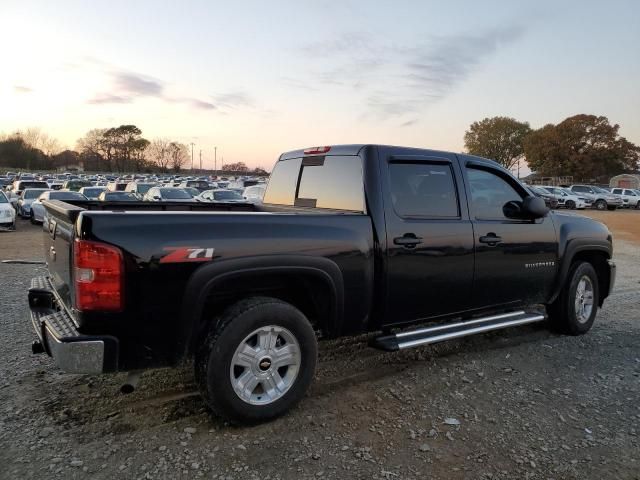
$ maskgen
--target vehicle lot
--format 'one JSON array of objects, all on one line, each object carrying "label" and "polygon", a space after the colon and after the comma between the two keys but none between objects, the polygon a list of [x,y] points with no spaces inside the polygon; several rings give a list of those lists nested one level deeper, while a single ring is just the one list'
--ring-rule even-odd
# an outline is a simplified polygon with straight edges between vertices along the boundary
[{"label": "vehicle lot", "polygon": [[[295,411],[269,424],[243,429],[229,427],[208,413],[195,390],[190,368],[145,373],[138,391],[127,397],[118,392],[125,375],[94,377],[59,374],[47,356],[32,356],[28,351],[33,334],[26,318],[26,291],[31,277],[44,271],[42,266],[0,264],[3,312],[0,357],[0,464],[4,466],[0,478],[294,478],[595,478],[639,478],[640,466],[640,347],[640,313],[637,308],[640,285],[640,211],[599,212],[590,211],[585,214],[604,222],[614,231],[618,278],[615,292],[600,313],[592,332],[582,337],[562,337],[549,332],[544,326],[526,327],[394,354],[383,353],[367,348],[365,337],[321,343],[319,372],[310,394]],[[40,228],[19,220],[17,232],[0,234],[0,259],[42,260]]]}]

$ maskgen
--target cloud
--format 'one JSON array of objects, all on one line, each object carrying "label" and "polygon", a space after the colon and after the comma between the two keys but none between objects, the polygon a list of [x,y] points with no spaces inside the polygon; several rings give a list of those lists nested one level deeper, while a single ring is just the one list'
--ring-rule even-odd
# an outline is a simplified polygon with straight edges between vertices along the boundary
[{"label": "cloud", "polygon": [[[284,80],[286,84],[300,87],[310,83],[310,88],[345,88],[365,109],[365,115],[380,117],[407,117],[414,118],[416,113],[445,97],[466,81],[498,50],[517,41],[526,32],[524,27],[516,23],[512,25],[494,28],[477,33],[432,37],[423,44],[407,46],[380,42],[380,37],[364,33],[350,33],[335,37],[326,42],[309,44],[298,49],[298,53],[312,62],[308,70],[310,79],[306,82],[298,78]],[[408,119],[401,125],[410,126],[416,121]]]},{"label": "cloud", "polygon": [[156,96],[162,98],[164,87],[159,81],[144,77],[140,75],[128,72],[116,72],[112,74],[113,78],[113,82],[115,89],[133,97],[138,96]]},{"label": "cloud", "polygon": [[240,107],[253,107],[253,101],[247,93],[240,91],[231,92],[222,94],[214,95],[213,98],[217,105],[223,108],[233,109]]},{"label": "cloud", "polygon": [[[201,110],[216,110],[217,106],[210,101],[198,98],[190,97],[174,97],[166,94],[166,83],[160,80],[134,72],[118,70],[111,70],[107,73],[111,78],[111,87],[109,92],[99,92],[86,102],[95,105],[118,104],[130,104],[139,99],[148,98],[154,98],[171,103],[180,103]],[[90,58],[85,60],[91,64],[102,66],[107,65],[95,59]]]},{"label": "cloud", "polygon": [[132,103],[133,99],[130,97],[105,93],[97,93],[93,98],[89,99],[87,103],[92,104],[127,104]]},{"label": "cloud", "polygon": [[33,92],[33,89],[29,87],[19,85],[15,85],[13,88],[15,93],[25,94]]}]

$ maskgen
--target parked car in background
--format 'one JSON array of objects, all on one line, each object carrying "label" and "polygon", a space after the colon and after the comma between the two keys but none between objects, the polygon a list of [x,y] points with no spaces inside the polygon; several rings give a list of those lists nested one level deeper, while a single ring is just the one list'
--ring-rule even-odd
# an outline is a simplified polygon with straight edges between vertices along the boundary
[{"label": "parked car in background", "polygon": [[193,187],[179,187],[183,190],[187,192],[194,198],[199,197],[199,196],[202,192],[199,190]]},{"label": "parked car in background", "polygon": [[560,187],[548,186],[540,186],[538,187],[554,195],[558,202],[558,208],[577,209],[584,209],[590,206],[586,198],[576,195],[569,191]]},{"label": "parked car in background", "polygon": [[110,191],[125,191],[127,186],[129,182],[111,181],[107,183],[107,190]]},{"label": "parked car in background", "polygon": [[60,190],[63,188],[64,182],[53,180],[55,181],[48,181],[49,188],[53,190]]},{"label": "parked car in background", "polygon": [[189,202],[193,202],[194,200],[190,193],[189,193],[183,189],[174,187],[152,187],[147,193],[142,200],[149,201]]},{"label": "parked car in background", "polygon": [[601,210],[613,210],[624,205],[622,199],[599,187],[590,185],[573,185],[569,188],[572,193],[592,199],[592,207]]},{"label": "parked car in background", "polygon": [[553,209],[558,208],[559,203],[555,196],[542,188],[533,186],[528,186],[529,190],[535,195],[543,199],[545,204],[548,208]]},{"label": "parked car in background", "polygon": [[618,188],[614,188],[610,190],[612,194],[622,197],[624,203],[630,208],[636,208],[636,209],[640,208],[640,196],[632,189]]},{"label": "parked car in background", "polygon": [[262,203],[262,199],[263,199],[266,188],[266,184],[258,184],[256,185],[250,186],[244,189],[244,191],[242,195],[244,199],[251,203],[257,204]]},{"label": "parked car in background", "polygon": [[0,190],[0,229],[9,230],[15,230],[15,226],[16,212],[5,193]]},{"label": "parked car in background", "polygon": [[123,201],[132,202],[139,201],[138,196],[130,192],[116,191],[107,191],[105,190],[99,194],[97,200],[104,202],[125,202]]},{"label": "parked car in background", "polygon": [[243,196],[236,192],[237,191],[220,189],[218,190],[209,190],[201,193],[197,200],[199,201],[217,203],[247,203]]},{"label": "parked car in background", "polygon": [[150,188],[157,186],[157,183],[139,182],[135,181],[127,184],[127,185],[124,191],[132,193],[138,197],[141,201]]},{"label": "parked car in background", "polygon": [[204,180],[187,180],[189,181],[184,181],[179,184],[178,187],[183,188],[188,187],[192,188],[196,188],[199,192],[207,191],[210,187],[208,182]]},{"label": "parked car in background", "polygon": [[90,200],[97,200],[99,195],[106,190],[106,187],[100,186],[93,186],[91,187],[84,187],[79,190],[79,194],[80,193]]},{"label": "parked car in background", "polygon": [[75,179],[71,180],[68,180],[63,183],[62,189],[73,191],[79,191],[81,188],[86,187],[92,186],[92,183],[88,181],[79,179]]},{"label": "parked car in background", "polygon": [[60,200],[64,201],[83,200],[89,200],[86,196],[79,192],[63,190],[58,191],[54,190],[49,190],[40,194],[37,199],[32,202],[31,207],[30,221],[34,224],[43,222],[44,220],[45,209],[42,202],[45,200]]},{"label": "parked car in background", "polygon": [[31,205],[43,192],[48,191],[48,189],[40,188],[28,188],[23,191],[18,200],[17,205],[17,212],[20,217],[25,218],[29,218],[31,215]]},{"label": "parked car in background", "polygon": [[48,182],[32,180],[27,181],[21,180],[15,180],[11,189],[14,194],[18,196],[27,188],[33,188],[48,189],[49,187],[47,183]]}]

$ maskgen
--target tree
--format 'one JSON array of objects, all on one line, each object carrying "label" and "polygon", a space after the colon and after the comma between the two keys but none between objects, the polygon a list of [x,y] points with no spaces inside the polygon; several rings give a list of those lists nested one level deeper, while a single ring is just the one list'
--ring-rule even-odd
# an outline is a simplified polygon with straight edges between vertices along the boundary
[{"label": "tree", "polygon": [[60,153],[62,149],[58,140],[50,136],[37,127],[31,127],[23,131],[17,131],[15,135],[22,138],[25,142],[25,143],[33,148],[41,150],[45,155],[50,156]]},{"label": "tree", "polygon": [[480,156],[495,160],[509,170],[517,165],[524,156],[524,140],[532,130],[527,122],[521,122],[509,117],[492,117],[471,124],[469,130],[465,132],[464,139],[466,149],[471,154]]},{"label": "tree", "polygon": [[618,134],[619,124],[611,125],[607,117],[581,114],[567,118],[557,125],[549,124],[534,132],[525,140],[525,150],[527,161],[531,169],[544,176],[571,176],[586,180],[603,180],[620,173],[629,173],[637,171],[640,158],[640,148]]},{"label": "tree", "polygon": [[80,153],[85,163],[85,168],[91,170],[98,170],[111,171],[112,169],[110,152],[106,141],[104,135],[107,129],[93,129],[88,131],[85,136],[77,140],[76,147]]},{"label": "tree", "polygon": [[167,138],[155,138],[150,144],[147,150],[148,155],[150,159],[162,172],[166,172],[171,161],[169,148],[170,142]]},{"label": "tree", "polygon": [[0,142],[0,166],[21,169],[31,170],[48,169],[52,168],[51,160],[42,151],[27,144],[21,136],[13,135]]},{"label": "tree", "polygon": [[222,165],[222,171],[235,172],[248,172],[249,170],[245,163],[243,162],[236,162],[238,163],[234,163]]},{"label": "tree", "polygon": [[189,153],[186,145],[176,142],[170,142],[168,147],[170,160],[169,163],[175,172],[179,172],[182,167],[186,164],[189,158]]},{"label": "tree", "polygon": [[74,166],[79,163],[80,155],[78,152],[70,150],[65,150],[57,154],[52,157],[53,162],[56,167],[64,167],[65,169],[70,166]]}]

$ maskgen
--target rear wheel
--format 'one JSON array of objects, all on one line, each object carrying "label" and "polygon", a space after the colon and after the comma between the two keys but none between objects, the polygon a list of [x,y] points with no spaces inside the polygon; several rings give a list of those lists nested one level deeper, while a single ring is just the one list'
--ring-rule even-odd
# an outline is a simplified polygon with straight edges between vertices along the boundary
[{"label": "rear wheel", "polygon": [[30,220],[31,224],[37,224],[33,211],[32,209],[30,216]]},{"label": "rear wheel", "polygon": [[576,208],[576,205],[574,201],[570,200],[569,199],[566,203],[566,206],[567,208],[572,210]]},{"label": "rear wheel", "polygon": [[603,210],[607,209],[607,205],[606,201],[602,200],[597,200],[594,205],[594,207],[598,210]]},{"label": "rear wheel", "polygon": [[302,399],[314,376],[317,359],[317,341],[315,333],[307,318],[295,307],[278,299],[263,297],[256,297],[241,301],[231,306],[214,322],[208,336],[197,352],[195,362],[196,379],[203,397],[213,411],[235,424],[251,424],[272,419],[283,414]]},{"label": "rear wheel", "polygon": [[565,334],[578,335],[586,333],[592,327],[597,311],[597,300],[599,296],[599,287],[597,275],[592,265],[588,262],[578,261],[573,264],[569,270],[566,282],[558,298],[551,304],[547,306],[547,311],[554,327]]}]

